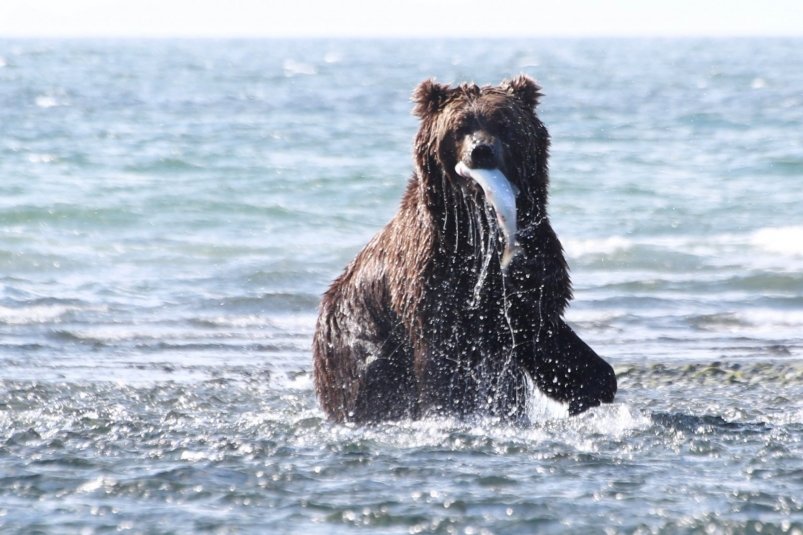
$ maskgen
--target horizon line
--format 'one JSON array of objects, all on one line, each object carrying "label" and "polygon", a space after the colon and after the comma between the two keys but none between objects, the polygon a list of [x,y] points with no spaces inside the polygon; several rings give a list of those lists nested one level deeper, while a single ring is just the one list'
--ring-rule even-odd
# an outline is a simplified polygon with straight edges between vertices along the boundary
[{"label": "horizon line", "polygon": [[479,35],[455,34],[402,33],[394,34],[345,34],[335,33],[331,34],[321,33],[272,35],[261,33],[178,33],[62,33],[0,33],[0,40],[66,39],[75,40],[87,39],[118,40],[161,40],[176,39],[199,40],[275,40],[325,39],[334,40],[361,40],[365,39],[376,40],[475,40],[542,39],[721,39],[777,38],[782,39],[803,39],[803,33],[735,32],[730,33],[726,32],[719,33],[711,32],[621,33],[548,33],[540,34],[512,33],[508,34],[492,33]]}]

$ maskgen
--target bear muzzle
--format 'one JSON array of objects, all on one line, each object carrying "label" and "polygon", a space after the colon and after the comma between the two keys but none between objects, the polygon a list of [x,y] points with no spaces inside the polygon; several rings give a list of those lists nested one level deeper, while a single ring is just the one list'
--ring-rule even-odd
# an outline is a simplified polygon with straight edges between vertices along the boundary
[{"label": "bear muzzle", "polygon": [[501,169],[504,167],[502,146],[498,138],[482,130],[479,130],[465,136],[463,141],[461,161],[470,169]]}]

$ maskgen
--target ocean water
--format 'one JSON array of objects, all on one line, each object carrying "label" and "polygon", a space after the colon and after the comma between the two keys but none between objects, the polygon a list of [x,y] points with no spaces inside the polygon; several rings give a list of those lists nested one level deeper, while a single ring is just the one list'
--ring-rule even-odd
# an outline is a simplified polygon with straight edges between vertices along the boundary
[{"label": "ocean water", "polygon": [[[4,533],[708,533],[803,533],[803,68],[801,40],[684,40],[160,41],[0,40],[0,531]],[[536,77],[545,89],[539,113],[553,135],[550,215],[569,257],[576,296],[566,317],[586,341],[616,367],[620,388],[616,402],[574,418],[538,398],[532,403],[533,425],[519,428],[491,420],[432,419],[361,427],[327,423],[315,400],[311,376],[311,339],[319,296],[361,246],[392,216],[412,167],[410,92],[422,79],[495,83],[521,71]]]}]

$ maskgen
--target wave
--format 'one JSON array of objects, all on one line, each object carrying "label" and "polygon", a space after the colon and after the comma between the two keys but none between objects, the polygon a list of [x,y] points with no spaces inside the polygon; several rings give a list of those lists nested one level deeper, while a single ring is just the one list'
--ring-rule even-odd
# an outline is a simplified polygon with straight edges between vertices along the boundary
[{"label": "wave", "polygon": [[195,325],[204,328],[222,329],[229,328],[249,328],[253,327],[264,328],[269,328],[274,327],[274,323],[270,317],[257,314],[250,314],[246,315],[218,316],[191,319],[190,322]]},{"label": "wave", "polygon": [[798,226],[772,227],[757,230],[751,234],[750,239],[751,244],[755,247],[772,253],[792,256],[803,257],[803,225]]},{"label": "wave", "polygon": [[598,268],[608,271],[640,269],[663,272],[684,273],[729,269],[768,271],[789,273],[803,271],[803,225],[764,227],[741,233],[722,233],[707,235],[692,235],[655,236],[615,235],[589,239],[563,239],[564,248],[570,260],[587,268]]},{"label": "wave", "polygon": [[17,307],[11,307],[0,305],[0,324],[13,325],[27,325],[36,324],[59,323],[68,319],[70,315],[83,312],[104,312],[108,308],[101,306],[90,306],[59,304],[36,304]]},{"label": "wave", "polygon": [[719,313],[698,315],[691,316],[689,320],[694,326],[704,330],[727,330],[733,334],[740,333],[745,334],[749,331],[776,331],[781,328],[794,328],[803,327],[803,310],[784,310],[760,308],[752,308],[748,310],[732,311]]},{"label": "wave", "polygon": [[607,238],[574,240],[563,240],[563,244],[567,254],[571,257],[581,257],[587,255],[598,255],[609,254],[620,251],[628,250],[635,246],[635,240],[621,236],[612,236]]},{"label": "wave", "polygon": [[681,251],[695,254],[716,253],[717,249],[746,247],[789,256],[803,256],[803,224],[777,227],[764,227],[741,234],[727,233],[708,235],[662,236],[628,236],[616,235],[599,238],[574,240],[570,239],[563,240],[564,247],[569,256],[580,257],[587,255],[601,255],[633,250],[637,248],[652,248],[658,250]]}]

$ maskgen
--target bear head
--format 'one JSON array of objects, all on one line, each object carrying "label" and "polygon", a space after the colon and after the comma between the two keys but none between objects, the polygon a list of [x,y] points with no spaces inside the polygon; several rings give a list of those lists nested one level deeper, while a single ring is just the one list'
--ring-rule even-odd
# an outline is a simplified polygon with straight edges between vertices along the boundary
[{"label": "bear head", "polygon": [[547,157],[549,138],[547,130],[535,112],[541,92],[537,82],[525,75],[520,75],[495,86],[479,86],[475,84],[463,84],[453,87],[427,80],[418,85],[413,94],[414,114],[422,120],[415,142],[415,156],[418,174],[430,189],[450,186],[456,189],[466,184],[466,179],[454,170],[459,162],[471,169],[499,169],[517,190],[535,204],[540,205],[545,202],[547,182]]}]

